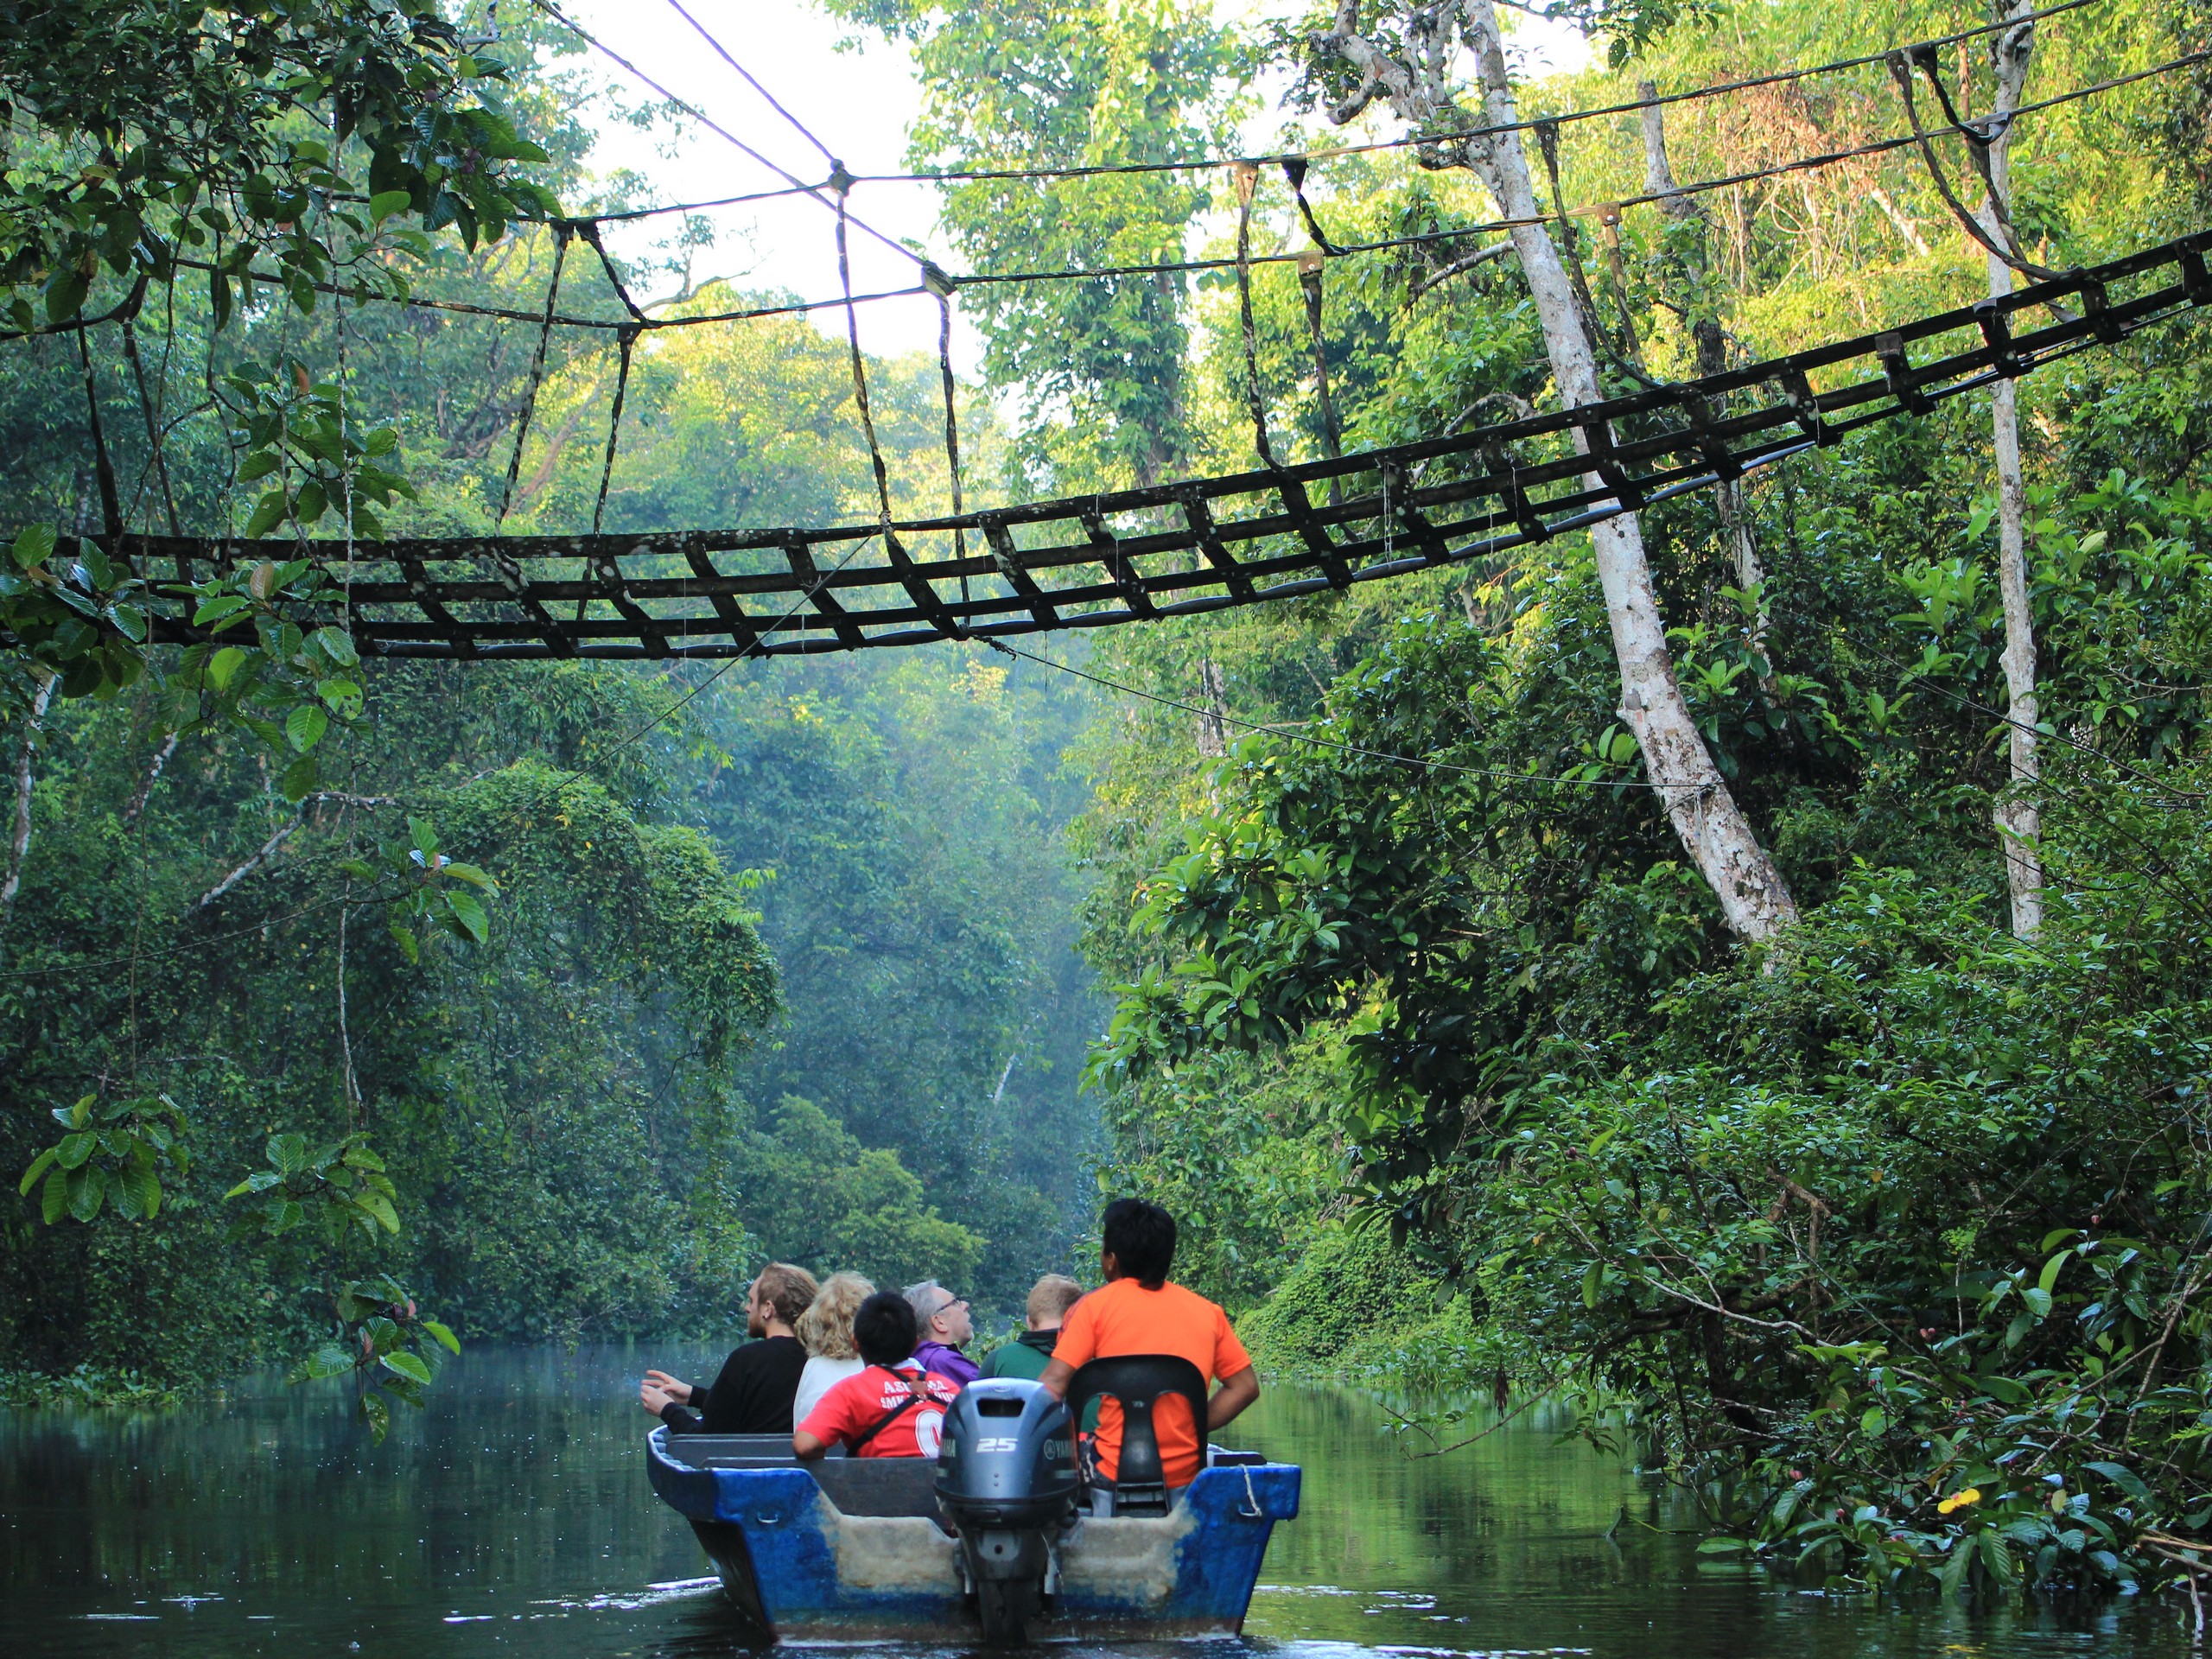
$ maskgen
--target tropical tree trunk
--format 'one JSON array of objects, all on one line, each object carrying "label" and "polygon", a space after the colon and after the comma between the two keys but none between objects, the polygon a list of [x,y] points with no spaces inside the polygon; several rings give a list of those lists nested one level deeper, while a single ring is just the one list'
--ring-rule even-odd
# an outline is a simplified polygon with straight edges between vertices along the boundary
[{"label": "tropical tree trunk", "polygon": [[1198,658],[1198,701],[1202,712],[1198,718],[1196,744],[1198,754],[1204,759],[1220,759],[1226,754],[1229,745],[1225,677],[1218,663],[1208,655]]},{"label": "tropical tree trunk", "polygon": [[3,931],[12,918],[32,835],[32,810],[35,780],[34,763],[37,740],[59,677],[48,673],[40,679],[28,714],[16,769],[13,827],[4,880],[0,880],[0,931]]},{"label": "tropical tree trunk", "polygon": [[[1992,390],[1993,423],[1999,488],[1999,578],[2005,630],[2002,664],[2007,684],[2011,785],[1993,812],[2005,861],[2013,931],[2021,938],[2033,937],[2042,923],[2044,874],[2039,851],[2037,656],[2024,551],[2025,491],[2019,448],[2017,386],[2011,379],[1999,379]],[[1999,0],[1999,20],[2012,25],[1993,41],[1998,89],[1991,118],[1995,135],[1988,148],[1989,187],[1976,217],[1993,241],[2005,243],[2009,193],[2010,116],[2020,103],[2033,45],[2032,0]],[[1990,293],[1999,298],[2013,292],[2013,270],[1993,253],[1986,255]]]},{"label": "tropical tree trunk", "polygon": [[[1795,900],[1708,753],[1676,680],[1637,515],[1625,512],[1590,528],[1620,675],[1619,715],[1639,744],[1649,779],[1684,848],[1719,899],[1729,927],[1745,939],[1764,939],[1796,917]],[[1450,0],[1407,14],[1407,59],[1398,60],[1358,33],[1358,0],[1341,0],[1332,32],[1313,44],[1359,72],[1360,86],[1331,110],[1332,118],[1345,122],[1378,96],[1387,99],[1399,117],[1415,127],[1449,131],[1518,121],[1493,0]],[[1484,181],[1506,219],[1535,306],[1560,399],[1570,410],[1603,400],[1590,339],[1566,269],[1538,213],[1527,156],[1517,131],[1422,147],[1425,165],[1465,164]],[[1459,109],[1448,89],[1457,35],[1476,60],[1484,106],[1472,115]],[[1604,481],[1592,474],[1588,486],[1603,491]]]}]

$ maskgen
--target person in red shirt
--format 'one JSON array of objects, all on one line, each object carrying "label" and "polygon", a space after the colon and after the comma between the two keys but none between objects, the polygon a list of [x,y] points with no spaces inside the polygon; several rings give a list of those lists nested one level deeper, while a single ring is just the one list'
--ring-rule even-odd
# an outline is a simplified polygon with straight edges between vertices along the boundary
[{"label": "person in red shirt", "polygon": [[[1257,1375],[1223,1308],[1167,1279],[1176,1243],[1176,1223],[1162,1207],[1141,1199],[1122,1198],[1107,1205],[1102,1219],[1102,1269],[1106,1283],[1069,1309],[1052,1357],[1039,1382],[1045,1389],[1064,1401],[1076,1370],[1091,1359],[1137,1354],[1179,1356],[1192,1361],[1204,1378],[1222,1383],[1210,1397],[1204,1429],[1192,1422],[1190,1408],[1180,1397],[1165,1396],[1154,1405],[1154,1429],[1170,1492],[1189,1484],[1204,1463],[1204,1432],[1224,1427],[1259,1396]],[[1116,1478],[1122,1437],[1122,1414],[1118,1401],[1103,1400],[1092,1452],[1101,1478]]]},{"label": "person in red shirt", "polygon": [[912,1357],[918,1331],[913,1309],[903,1295],[880,1291],[863,1300],[853,1320],[854,1344],[867,1367],[836,1383],[792,1433],[793,1454],[801,1460],[818,1459],[832,1445],[844,1445],[851,1456],[870,1458],[935,1458],[941,1442],[944,1408],[957,1397],[960,1385],[945,1376],[927,1371]]}]

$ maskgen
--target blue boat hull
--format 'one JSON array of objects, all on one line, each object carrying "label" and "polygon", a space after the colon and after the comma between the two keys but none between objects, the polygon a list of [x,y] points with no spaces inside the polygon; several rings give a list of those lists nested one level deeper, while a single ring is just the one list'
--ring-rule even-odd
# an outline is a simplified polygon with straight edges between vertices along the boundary
[{"label": "blue boat hull", "polygon": [[[679,1459],[663,1429],[652,1433],[649,1467],[655,1492],[692,1522],[733,1599],[768,1639],[955,1639],[980,1634],[973,1604],[964,1593],[952,1536],[924,1514],[867,1515],[842,1511],[807,1467],[697,1467]],[[1296,1466],[1270,1464],[1205,1469],[1166,1518],[1080,1518],[1058,1545],[1055,1583],[1045,1618],[1031,1624],[1035,1639],[1075,1635],[1128,1638],[1232,1635],[1241,1630],[1274,1524],[1298,1514],[1301,1471]]]}]

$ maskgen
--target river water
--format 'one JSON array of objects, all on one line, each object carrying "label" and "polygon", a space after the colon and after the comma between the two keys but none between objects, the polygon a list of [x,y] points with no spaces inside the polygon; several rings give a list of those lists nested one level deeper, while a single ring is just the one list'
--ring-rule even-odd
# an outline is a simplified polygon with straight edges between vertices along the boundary
[{"label": "river water", "polygon": [[[733,1651],[736,1633],[689,1528],[650,1494],[641,1456],[648,1421],[633,1402],[642,1353],[475,1350],[441,1376],[431,1408],[373,1448],[331,1394],[261,1383],[168,1414],[0,1413],[0,1651],[7,1659],[366,1656],[368,1659],[704,1656]],[[1741,1567],[1700,1561],[1688,1516],[1608,1459],[1540,1427],[1515,1424],[1449,1456],[1409,1459],[1374,1402],[1353,1393],[1282,1388],[1217,1439],[1305,1466],[1303,1516],[1277,1529],[1243,1641],[1127,1650],[1236,1659],[1427,1659],[1468,1654],[1643,1659],[1873,1659],[1895,1656],[2064,1656],[2070,1659],[2177,1659],[2192,1650],[2171,1598],[2116,1603],[2081,1612],[1971,1612],[1925,1599],[1904,1606],[1802,1592]],[[653,1354],[707,1375],[719,1356]]]}]

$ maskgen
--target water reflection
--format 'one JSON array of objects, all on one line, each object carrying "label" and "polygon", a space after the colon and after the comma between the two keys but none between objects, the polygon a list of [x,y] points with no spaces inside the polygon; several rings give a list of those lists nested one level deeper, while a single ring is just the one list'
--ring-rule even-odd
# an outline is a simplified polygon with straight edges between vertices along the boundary
[{"label": "water reflection", "polygon": [[[0,1651],[13,1659],[316,1655],[673,1658],[732,1652],[739,1633],[686,1526],[650,1496],[640,1458],[645,1420],[632,1402],[640,1356],[603,1348],[575,1353],[474,1350],[440,1382],[433,1409],[372,1448],[330,1395],[257,1384],[215,1403],[163,1415],[0,1412]],[[1150,1649],[1152,1659],[1428,1659],[1428,1656],[1622,1656],[1625,1659],[2066,1655],[2071,1659],[2165,1659],[2190,1652],[2172,1606],[2120,1604],[2081,1618],[2018,1612],[1978,1617],[1929,1601],[1899,1609],[1797,1592],[1735,1567],[1699,1562],[1688,1517],[1645,1491],[1615,1462],[1521,1423],[1441,1459],[1408,1459],[1371,1402],[1332,1391],[1276,1389],[1223,1438],[1306,1465],[1305,1515],[1277,1531],[1245,1641]]]}]

